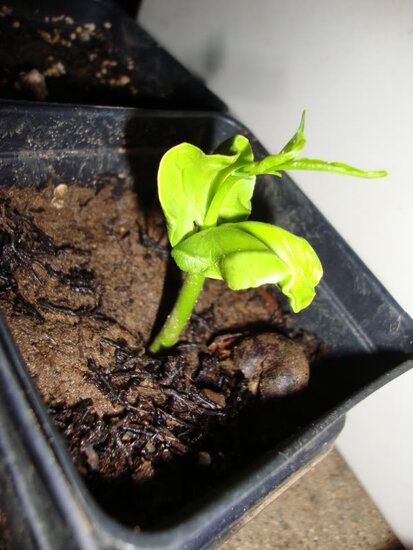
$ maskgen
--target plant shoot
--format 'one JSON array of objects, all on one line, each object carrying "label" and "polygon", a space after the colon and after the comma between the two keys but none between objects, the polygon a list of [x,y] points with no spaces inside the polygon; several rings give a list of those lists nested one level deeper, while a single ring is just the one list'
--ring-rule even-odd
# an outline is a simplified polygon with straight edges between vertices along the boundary
[{"label": "plant shoot", "polygon": [[174,345],[191,314],[201,291],[206,277],[224,280],[231,289],[238,290],[269,284],[277,285],[288,298],[294,312],[298,312],[309,305],[315,296],[315,289],[322,276],[322,266],[315,252],[306,240],[274,225],[259,222],[247,221],[251,212],[251,201],[257,175],[268,174],[280,176],[283,170],[312,170],[332,172],[367,178],[378,178],[386,175],[386,171],[364,171],[342,163],[297,157],[305,145],[304,131],[305,111],[297,132],[278,154],[270,155],[259,161],[254,161],[252,148],[247,138],[241,135],[236,135],[225,141],[210,155],[205,154],[197,147],[188,143],[182,143],[168,150],[161,160],[158,173],[158,194],[167,223],[168,235],[172,248],[172,255],[179,268],[187,274],[177,300],[163,327],[149,347],[149,353],[156,354]]}]

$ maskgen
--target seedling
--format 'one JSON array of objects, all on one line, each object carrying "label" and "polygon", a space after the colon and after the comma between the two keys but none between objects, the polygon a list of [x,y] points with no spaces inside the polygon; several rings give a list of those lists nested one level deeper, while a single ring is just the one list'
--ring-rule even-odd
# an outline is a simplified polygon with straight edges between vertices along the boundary
[{"label": "seedling", "polygon": [[150,346],[148,352],[155,354],[174,345],[190,316],[207,277],[224,280],[232,290],[240,290],[267,284],[276,284],[288,298],[294,312],[298,312],[310,304],[315,295],[315,289],[322,275],[322,266],[315,252],[306,240],[274,225],[259,222],[247,221],[251,211],[251,202],[257,174],[269,174],[280,176],[283,170],[312,170],[332,172],[368,178],[376,178],[386,175],[386,171],[364,171],[342,163],[296,157],[305,145],[304,131],[305,111],[297,132],[279,154],[266,156],[262,161],[254,161],[252,149],[248,139],[241,135],[235,135],[221,144],[213,154],[207,155],[194,145],[182,143],[168,150],[161,160],[158,175],[158,194],[167,223],[168,235],[172,248],[172,255],[179,268],[187,274],[177,300],[164,325]]}]

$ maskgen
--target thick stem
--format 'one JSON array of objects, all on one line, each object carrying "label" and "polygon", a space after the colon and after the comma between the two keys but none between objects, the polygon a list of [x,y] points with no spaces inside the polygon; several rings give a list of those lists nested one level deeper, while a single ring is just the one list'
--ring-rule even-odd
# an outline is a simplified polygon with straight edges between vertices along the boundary
[{"label": "thick stem", "polygon": [[172,310],[160,331],[149,347],[149,352],[154,355],[166,348],[169,348],[176,343],[181,333],[193,310],[204,283],[205,277],[197,273],[188,273],[186,277],[176,302]]}]

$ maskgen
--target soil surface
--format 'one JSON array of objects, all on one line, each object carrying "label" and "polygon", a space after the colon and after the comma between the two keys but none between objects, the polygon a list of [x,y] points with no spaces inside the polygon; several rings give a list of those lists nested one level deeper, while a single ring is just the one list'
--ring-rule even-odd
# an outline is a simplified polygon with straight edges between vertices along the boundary
[{"label": "soil surface", "polygon": [[154,329],[158,329],[174,301],[181,283],[181,275],[171,262],[163,217],[156,206],[144,212],[134,191],[122,187],[115,177],[106,177],[91,186],[47,184],[42,191],[24,188],[0,186],[0,306],[35,384],[48,407],[53,420],[66,439],[75,464],[101,506],[125,524],[147,528],[157,527],[235,470],[248,463],[298,428],[301,417],[296,412],[309,377],[309,367],[322,348],[316,337],[294,331],[292,320],[281,308],[271,287],[233,293],[222,282],[208,280],[178,346],[167,355],[154,358],[145,353]]},{"label": "soil surface", "polygon": [[45,7],[38,9],[20,8],[11,2],[0,6],[0,97],[6,99],[57,102],[80,104],[130,106],[145,108],[208,110],[221,111],[225,105],[203,86],[198,79],[186,71],[149,36],[116,6],[93,5],[82,7],[82,21],[73,14],[79,13],[79,1],[73,7],[67,3],[66,8],[73,16],[65,12],[64,2],[58,15],[48,15],[49,11]]},{"label": "soil surface", "polygon": [[27,14],[22,15],[11,6],[3,5],[0,9],[0,93],[3,98],[45,101],[65,100],[71,102],[80,102],[87,95],[98,104],[133,104],[138,94],[137,79],[134,75],[135,61],[130,57],[121,55],[119,49],[115,47],[111,21],[105,21],[98,26],[94,22],[80,23],[68,15],[54,16],[39,16],[33,13],[31,19],[27,19]]},{"label": "soil surface", "polygon": [[11,536],[9,531],[7,527],[7,521],[3,512],[0,509],[0,550],[7,550],[11,548]]}]

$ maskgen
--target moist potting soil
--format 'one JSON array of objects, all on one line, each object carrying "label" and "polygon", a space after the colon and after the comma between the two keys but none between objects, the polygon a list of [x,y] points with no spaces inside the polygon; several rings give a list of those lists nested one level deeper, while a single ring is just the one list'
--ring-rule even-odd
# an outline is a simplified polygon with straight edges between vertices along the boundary
[{"label": "moist potting soil", "polygon": [[294,431],[300,421],[300,399],[309,378],[309,365],[315,361],[322,347],[319,340],[310,334],[295,331],[293,318],[280,307],[275,290],[265,287],[234,293],[223,282],[208,280],[180,342],[169,354],[153,358],[146,353],[147,346],[172,306],[182,282],[182,275],[170,259],[165,223],[157,204],[143,208],[136,193],[114,177],[102,177],[91,186],[46,183],[41,190],[0,186],[0,306],[29,371],[55,423],[66,440],[76,467],[103,508],[123,523],[148,529],[165,521],[234,471]]}]

